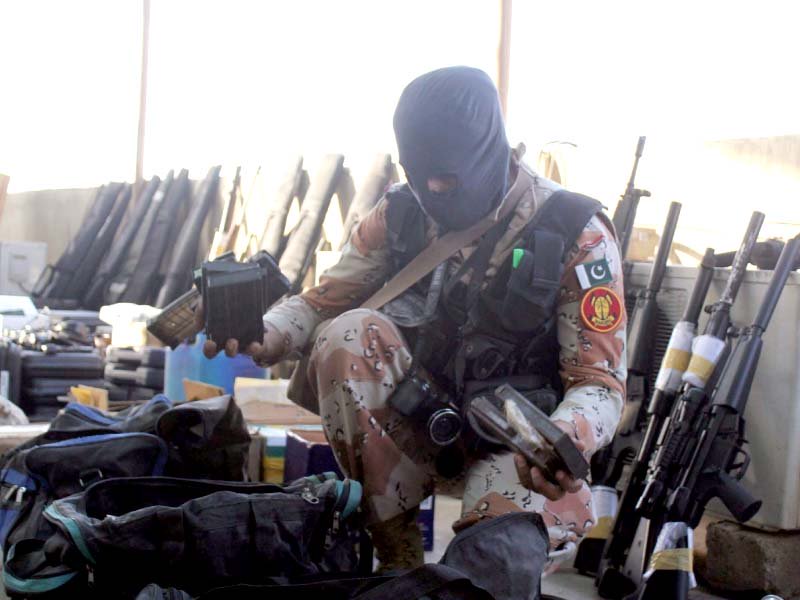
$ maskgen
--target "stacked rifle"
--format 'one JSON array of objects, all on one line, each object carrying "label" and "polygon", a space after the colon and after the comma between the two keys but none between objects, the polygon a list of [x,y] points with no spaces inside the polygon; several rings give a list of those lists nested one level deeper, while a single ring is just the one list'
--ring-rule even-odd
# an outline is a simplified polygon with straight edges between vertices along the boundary
[{"label": "stacked rifle", "polygon": [[[348,176],[342,154],[325,156],[313,178],[309,178],[301,157],[295,159],[274,197],[268,198],[256,193],[263,173],[260,168],[250,189],[244,191],[240,167],[236,169],[227,202],[221,201],[221,166],[212,167],[203,180],[193,185],[186,170],[145,181],[134,198],[132,185],[111,182],[99,189],[82,226],[56,263],[47,267],[38,280],[32,294],[37,305],[55,308],[98,310],[103,305],[125,302],[165,307],[192,287],[192,270],[206,260],[231,251],[241,260],[265,250],[278,261],[294,291],[301,289],[315,253],[323,240],[323,225],[334,195],[341,194]],[[395,176],[390,156],[380,154],[354,199],[341,197],[342,239],[346,240],[351,229],[377,202]],[[247,222],[247,206],[251,202],[269,202],[270,208],[264,222]],[[299,204],[299,218],[291,231],[285,231],[292,204]]]},{"label": "stacked rifle", "polygon": [[[698,524],[709,501],[718,497],[736,519],[744,523],[756,514],[761,504],[739,483],[750,463],[745,446],[743,413],[758,362],[763,336],[790,272],[800,267],[800,239],[756,241],[765,215],[754,212],[741,245],[736,252],[717,254],[709,248],[702,258],[693,289],[662,356],[657,356],[657,331],[663,328],[665,317],[657,303],[681,205],[672,202],[646,287],[629,297],[627,402],[613,443],[593,456],[591,466],[593,495],[598,509],[598,524],[580,545],[574,566],[581,572],[595,574],[600,595],[605,598],[637,597],[641,599],[685,597],[691,579],[691,529]],[[732,325],[730,313],[749,263],[775,271],[753,324],[741,331]],[[628,246],[639,199],[650,194],[635,187],[634,179],[645,139],[640,137],[631,178],[613,216],[624,257]],[[731,268],[721,299],[704,307],[716,268]],[[710,314],[702,334],[696,334],[703,307]],[[681,572],[681,577],[664,577],[658,573],[665,568]],[[633,270],[627,262],[624,269],[626,280]]]},{"label": "stacked rifle", "polygon": [[641,135],[638,141],[632,171],[625,191],[617,205],[612,220],[617,233],[621,257],[627,256],[629,246],[639,202],[642,197],[647,197],[651,195],[649,191],[635,187],[635,179],[639,164],[644,148],[646,137]]},{"label": "stacked rifle", "polygon": [[[607,598],[623,598],[639,589],[639,599],[663,597],[665,581],[643,578],[648,566],[663,564],[665,552],[671,552],[670,568],[691,574],[691,558],[675,559],[691,552],[691,548],[665,550],[655,545],[660,532],[678,527],[689,530],[698,524],[709,501],[718,497],[736,519],[744,523],[756,514],[761,504],[740,483],[750,462],[745,447],[743,414],[759,358],[764,333],[790,272],[797,266],[800,241],[796,238],[783,246],[765,296],[752,325],[741,331],[732,325],[730,313],[755,249],[767,247],[755,242],[765,216],[757,211],[752,217],[742,244],[732,259],[731,270],[722,296],[708,308],[709,318],[701,336],[695,333],[716,266],[724,266],[730,256],[715,256],[713,250],[707,250],[683,316],[674,329],[648,404],[640,403],[639,385],[635,383],[618,437],[623,438],[638,430],[638,443],[629,446],[636,449],[622,493],[620,504],[596,572],[600,596]],[[637,312],[641,305],[637,300],[630,333],[631,378],[640,378]],[[606,484],[618,481],[621,442],[616,441],[605,464]],[[688,588],[678,586],[668,597],[681,598]]]}]

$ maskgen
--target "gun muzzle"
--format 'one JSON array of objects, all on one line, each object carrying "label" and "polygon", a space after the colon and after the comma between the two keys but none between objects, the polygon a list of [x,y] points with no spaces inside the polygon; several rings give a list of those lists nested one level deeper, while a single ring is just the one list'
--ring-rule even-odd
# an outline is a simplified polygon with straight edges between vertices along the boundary
[{"label": "gun muzzle", "polygon": [[646,136],[640,136],[638,140],[636,151],[636,157],[639,158],[642,156],[644,147],[646,140]]}]

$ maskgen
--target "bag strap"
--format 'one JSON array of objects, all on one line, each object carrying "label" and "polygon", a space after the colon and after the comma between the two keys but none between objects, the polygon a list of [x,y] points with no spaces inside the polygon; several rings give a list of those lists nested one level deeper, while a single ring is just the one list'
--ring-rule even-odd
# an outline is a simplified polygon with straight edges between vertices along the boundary
[{"label": "bag strap", "polygon": [[515,209],[520,199],[530,188],[530,181],[521,167],[520,171],[512,187],[497,210],[492,211],[482,219],[467,229],[449,232],[431,243],[402,269],[385,285],[366,301],[362,304],[361,308],[376,310],[400,295],[457,252],[472,243],[507,216]]},{"label": "bag strap", "polygon": [[470,593],[462,597],[477,600],[488,600],[493,597],[484,589],[476,585],[464,574],[459,571],[441,564],[426,564],[391,580],[355,597],[355,600],[383,600],[387,598],[410,599],[419,599],[428,597],[431,593],[439,591],[462,591]]}]

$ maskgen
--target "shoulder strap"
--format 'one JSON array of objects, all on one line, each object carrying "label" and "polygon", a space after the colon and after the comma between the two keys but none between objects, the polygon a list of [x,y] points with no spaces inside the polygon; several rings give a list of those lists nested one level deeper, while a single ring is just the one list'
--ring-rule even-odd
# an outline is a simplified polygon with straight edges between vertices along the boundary
[{"label": "shoulder strap", "polygon": [[577,239],[592,217],[603,209],[603,205],[598,201],[587,196],[566,190],[558,190],[552,194],[538,210],[528,227],[528,234],[532,234],[534,238],[542,232],[560,237],[564,241],[562,263]]},{"label": "shoulder strap", "polygon": [[397,297],[458,251],[472,243],[510,213],[516,206],[518,201],[529,188],[523,177],[519,176],[499,210],[493,210],[474,225],[466,229],[458,231],[451,231],[430,243],[427,247],[402,269],[384,286],[365,302],[361,307],[375,310]]}]

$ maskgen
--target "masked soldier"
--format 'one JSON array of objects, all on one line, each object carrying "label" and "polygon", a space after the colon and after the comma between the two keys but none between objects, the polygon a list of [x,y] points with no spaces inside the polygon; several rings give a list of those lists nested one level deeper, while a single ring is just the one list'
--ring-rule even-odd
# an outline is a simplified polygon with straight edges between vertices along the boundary
[{"label": "masked soldier", "polygon": [[[466,66],[436,70],[412,81],[402,93],[394,117],[394,129],[407,184],[394,186],[353,231],[338,263],[322,275],[319,285],[272,308],[264,317],[264,342],[244,349],[263,365],[303,356],[290,385],[290,398],[319,414],[342,471],[363,483],[368,524],[382,570],[417,566],[423,562],[422,540],[415,522],[419,505],[434,490],[463,492],[463,511],[470,511],[486,497],[502,498],[508,508],[540,512],[554,547],[579,539],[595,522],[588,486],[560,471],[554,483],[513,454],[496,445],[464,414],[470,398],[508,382],[551,416],[588,458],[611,440],[621,414],[626,376],[622,266],[613,227],[597,201],[563,190],[522,163],[523,147],[509,148],[496,90],[486,73]],[[420,266],[419,254],[452,242],[455,235],[465,242],[433,265]],[[359,307],[389,281],[399,292],[375,310]],[[393,278],[402,269],[408,274],[406,284],[397,286]],[[224,351],[232,355],[239,350],[235,340],[229,340]],[[206,354],[213,355],[218,349],[210,342]]]}]

